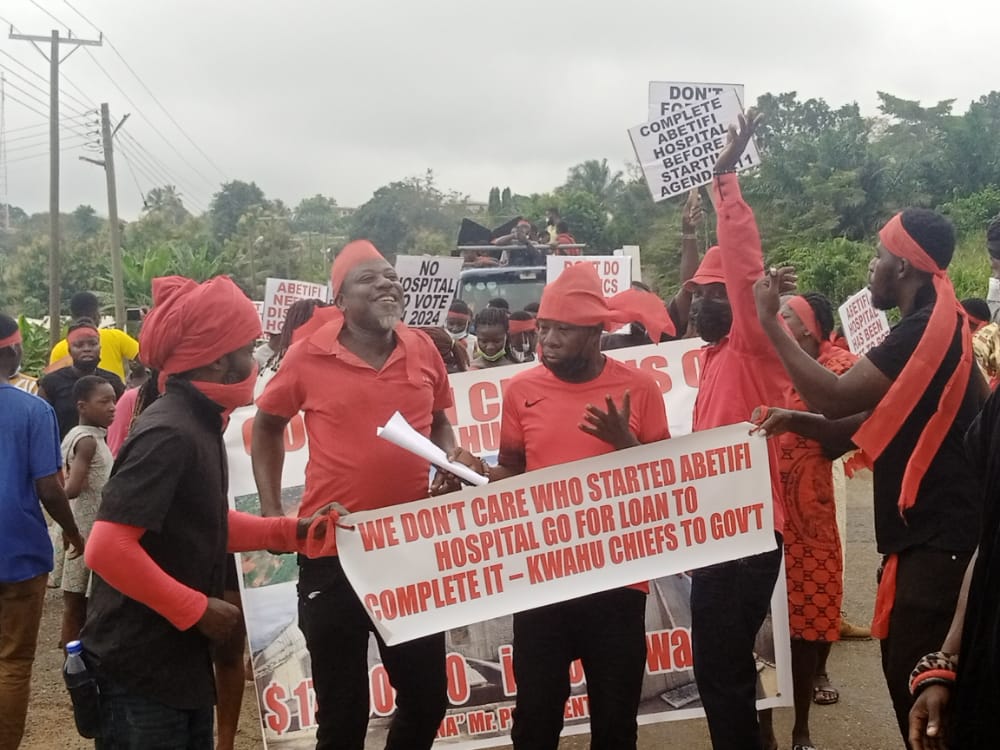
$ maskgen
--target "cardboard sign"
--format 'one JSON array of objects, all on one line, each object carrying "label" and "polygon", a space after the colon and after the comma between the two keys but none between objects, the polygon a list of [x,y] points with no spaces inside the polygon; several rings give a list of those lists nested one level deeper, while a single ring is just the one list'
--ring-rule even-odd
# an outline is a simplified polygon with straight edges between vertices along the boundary
[{"label": "cardboard sign", "polygon": [[[725,89],[708,100],[692,104],[631,128],[629,132],[635,151],[654,201],[661,201],[683,193],[711,181],[716,160],[726,144],[728,126],[738,123],[738,115],[743,111],[740,101],[733,89]],[[761,160],[752,139],[735,168],[741,170],[756,166]]]},{"label": "cardboard sign", "polygon": [[838,308],[839,315],[850,351],[859,356],[865,355],[868,351],[882,342],[889,334],[890,326],[885,312],[875,308],[872,304],[870,291],[866,288],[852,296]]},{"label": "cardboard sign", "polygon": [[775,547],[770,473],[765,439],[748,436],[749,423],[711,430],[546,468],[440,497],[350,515],[346,519],[355,529],[337,528],[337,549],[343,569],[385,642],[393,645],[458,627],[635,583],[769,551]]},{"label": "cardboard sign", "polygon": [[551,284],[567,267],[580,263],[588,263],[594,266],[602,283],[604,296],[609,297],[629,289],[632,281],[632,258],[628,255],[596,256],[556,256],[550,255],[546,257],[547,272],[546,283]]},{"label": "cardboard sign", "polygon": [[300,281],[287,279],[267,278],[265,286],[265,298],[263,302],[262,325],[265,334],[277,334],[281,333],[287,311],[292,304],[303,299],[318,299],[325,302],[329,300],[329,290],[327,284]]},{"label": "cardboard sign", "polygon": [[649,119],[654,120],[690,105],[706,101],[728,89],[734,90],[741,103],[745,103],[744,90],[743,84],[708,83],[657,81],[650,81],[649,86]]},{"label": "cardboard sign", "polygon": [[449,307],[457,291],[463,259],[458,257],[414,256],[398,255],[395,267],[404,291],[404,322],[410,326],[442,326]]}]

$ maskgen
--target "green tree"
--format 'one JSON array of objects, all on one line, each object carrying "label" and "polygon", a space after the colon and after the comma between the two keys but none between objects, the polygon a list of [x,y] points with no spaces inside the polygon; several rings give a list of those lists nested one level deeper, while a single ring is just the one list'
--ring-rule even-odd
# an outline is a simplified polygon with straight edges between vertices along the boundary
[{"label": "green tree", "polygon": [[337,204],[334,198],[317,194],[311,197],[303,199],[294,210],[292,216],[292,229],[296,232],[313,232],[321,234],[332,234],[338,231],[339,225],[339,218],[336,210]]},{"label": "green tree", "polygon": [[239,180],[235,180],[224,184],[218,192],[214,194],[210,206],[211,222],[214,235],[219,242],[223,242],[230,238],[237,230],[238,223],[243,215],[252,208],[264,205],[266,201],[265,195],[255,182],[246,183]]},{"label": "green tree", "polygon": [[490,216],[495,217],[500,215],[501,211],[501,199],[499,187],[494,186],[490,189],[488,201],[488,212]]},{"label": "green tree", "polygon": [[599,160],[589,160],[570,168],[566,182],[563,188],[568,191],[587,193],[593,196],[596,200],[598,205],[605,209],[610,208],[617,199],[624,186],[624,177],[622,171],[612,171],[606,159]]}]

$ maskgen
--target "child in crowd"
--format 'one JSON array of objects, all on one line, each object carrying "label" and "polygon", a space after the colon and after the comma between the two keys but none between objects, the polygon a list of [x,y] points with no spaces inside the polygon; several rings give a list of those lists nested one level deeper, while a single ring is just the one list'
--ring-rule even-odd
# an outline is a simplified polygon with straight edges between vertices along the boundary
[{"label": "child in crowd", "polygon": [[[116,406],[116,394],[111,384],[101,376],[89,375],[81,378],[74,384],[72,392],[79,416],[79,423],[66,434],[61,446],[67,474],[65,489],[76,522],[82,536],[87,539],[94,523],[101,497],[102,490],[110,475],[113,462],[112,454],[106,442],[107,429],[114,419]],[[60,646],[77,639],[86,617],[86,603],[90,574],[82,556],[64,559],[61,580],[64,604]]]}]

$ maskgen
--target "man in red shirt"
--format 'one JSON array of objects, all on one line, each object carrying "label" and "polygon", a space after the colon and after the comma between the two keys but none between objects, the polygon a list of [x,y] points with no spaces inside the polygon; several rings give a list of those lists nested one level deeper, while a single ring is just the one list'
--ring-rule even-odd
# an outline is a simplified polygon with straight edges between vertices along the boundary
[{"label": "man in red shirt", "polygon": [[[281,473],[284,458],[283,435],[290,418],[303,411],[310,451],[300,518],[335,499],[349,511],[386,507],[428,496],[429,462],[376,437],[376,430],[397,411],[417,430],[448,452],[455,447],[453,430],[443,411],[453,404],[443,360],[429,337],[402,324],[403,291],[394,269],[368,241],[355,241],[342,250],[330,271],[336,306],[317,310],[311,320],[300,329],[280,368],[259,399],[252,440],[253,464],[263,515],[282,516]],[[368,644],[373,625],[334,556],[312,560],[299,556],[299,624],[309,649],[318,711],[317,750],[363,747],[369,713]],[[389,648],[378,638],[379,650],[396,694],[396,711],[385,747],[400,750],[430,748],[446,709],[445,636],[441,633]]]},{"label": "man in red shirt", "polygon": [[[753,285],[764,274],[761,243],[752,212],[742,198],[734,168],[759,122],[752,109],[745,119],[741,116],[739,133],[731,130],[730,142],[716,161],[714,185],[719,244],[708,251],[693,279],[692,321],[698,334],[710,344],[704,350],[702,371],[692,428],[697,431],[748,421],[757,405],[783,403],[783,395],[790,382],[757,317]],[[753,649],[756,635],[765,618],[782,559],[780,536],[783,520],[780,479],[775,441],[768,441],[777,546],[773,551],[696,570],[692,578],[691,604],[694,671],[715,750],[758,750],[762,747],[755,705],[757,676]]]},{"label": "man in red shirt", "polygon": [[[498,466],[488,471],[493,480],[669,438],[669,432],[660,388],[651,376],[604,356],[600,350],[601,332],[610,321],[639,320],[657,337],[672,326],[662,301],[651,293],[632,289],[605,301],[597,273],[590,264],[578,264],[565,270],[543,293],[537,320],[542,365],[516,375],[509,383],[504,396]],[[511,738],[516,750],[554,749],[558,746],[566,701],[570,693],[569,668],[574,659],[581,659],[586,673],[591,719],[591,747],[595,750],[625,750],[636,747],[638,707],[645,664],[645,595],[648,589],[645,582],[514,614],[513,665],[518,689]],[[460,450],[457,457],[477,469],[485,469],[469,454]]]}]

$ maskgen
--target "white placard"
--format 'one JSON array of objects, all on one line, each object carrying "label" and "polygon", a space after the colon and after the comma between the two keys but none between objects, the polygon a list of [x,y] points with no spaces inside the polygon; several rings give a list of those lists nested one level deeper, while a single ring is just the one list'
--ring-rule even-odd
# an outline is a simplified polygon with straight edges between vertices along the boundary
[{"label": "white placard", "polygon": [[705,101],[728,89],[734,90],[741,104],[745,102],[743,84],[711,83],[660,81],[650,81],[649,86],[649,119],[654,120],[689,105]]},{"label": "white placard", "polygon": [[349,515],[346,520],[353,529],[337,528],[337,549],[343,569],[384,641],[393,645],[458,627],[655,578],[762,553],[775,548],[771,484],[766,440],[748,435],[749,423],[710,430],[542,469],[439,497]]},{"label": "white placard", "polygon": [[604,296],[609,297],[629,289],[631,284],[632,276],[632,258],[627,255],[595,256],[556,256],[550,255],[546,257],[547,272],[546,283],[551,284],[566,268],[579,263],[588,263],[594,266],[601,280]]},{"label": "white placard", "polygon": [[[631,128],[629,132],[635,151],[654,201],[659,201],[679,195],[711,181],[716,160],[726,144],[728,126],[738,123],[738,116],[743,110],[739,99],[733,89],[724,89],[710,99],[695,103]],[[752,139],[736,167],[738,171],[758,165],[761,160]]]},{"label": "white placard", "polygon": [[395,267],[404,291],[404,322],[411,326],[442,326],[449,307],[457,291],[463,259],[458,257],[416,256],[398,255]]},{"label": "white placard", "polygon": [[839,315],[850,351],[858,356],[862,356],[875,346],[881,343],[889,334],[890,326],[885,312],[872,306],[871,292],[866,288],[851,296],[838,310]]},{"label": "white placard", "polygon": [[265,286],[265,298],[262,304],[262,326],[265,334],[280,334],[289,307],[297,301],[304,299],[318,299],[325,302],[329,300],[329,289],[327,284],[309,282],[287,279],[267,278]]}]

